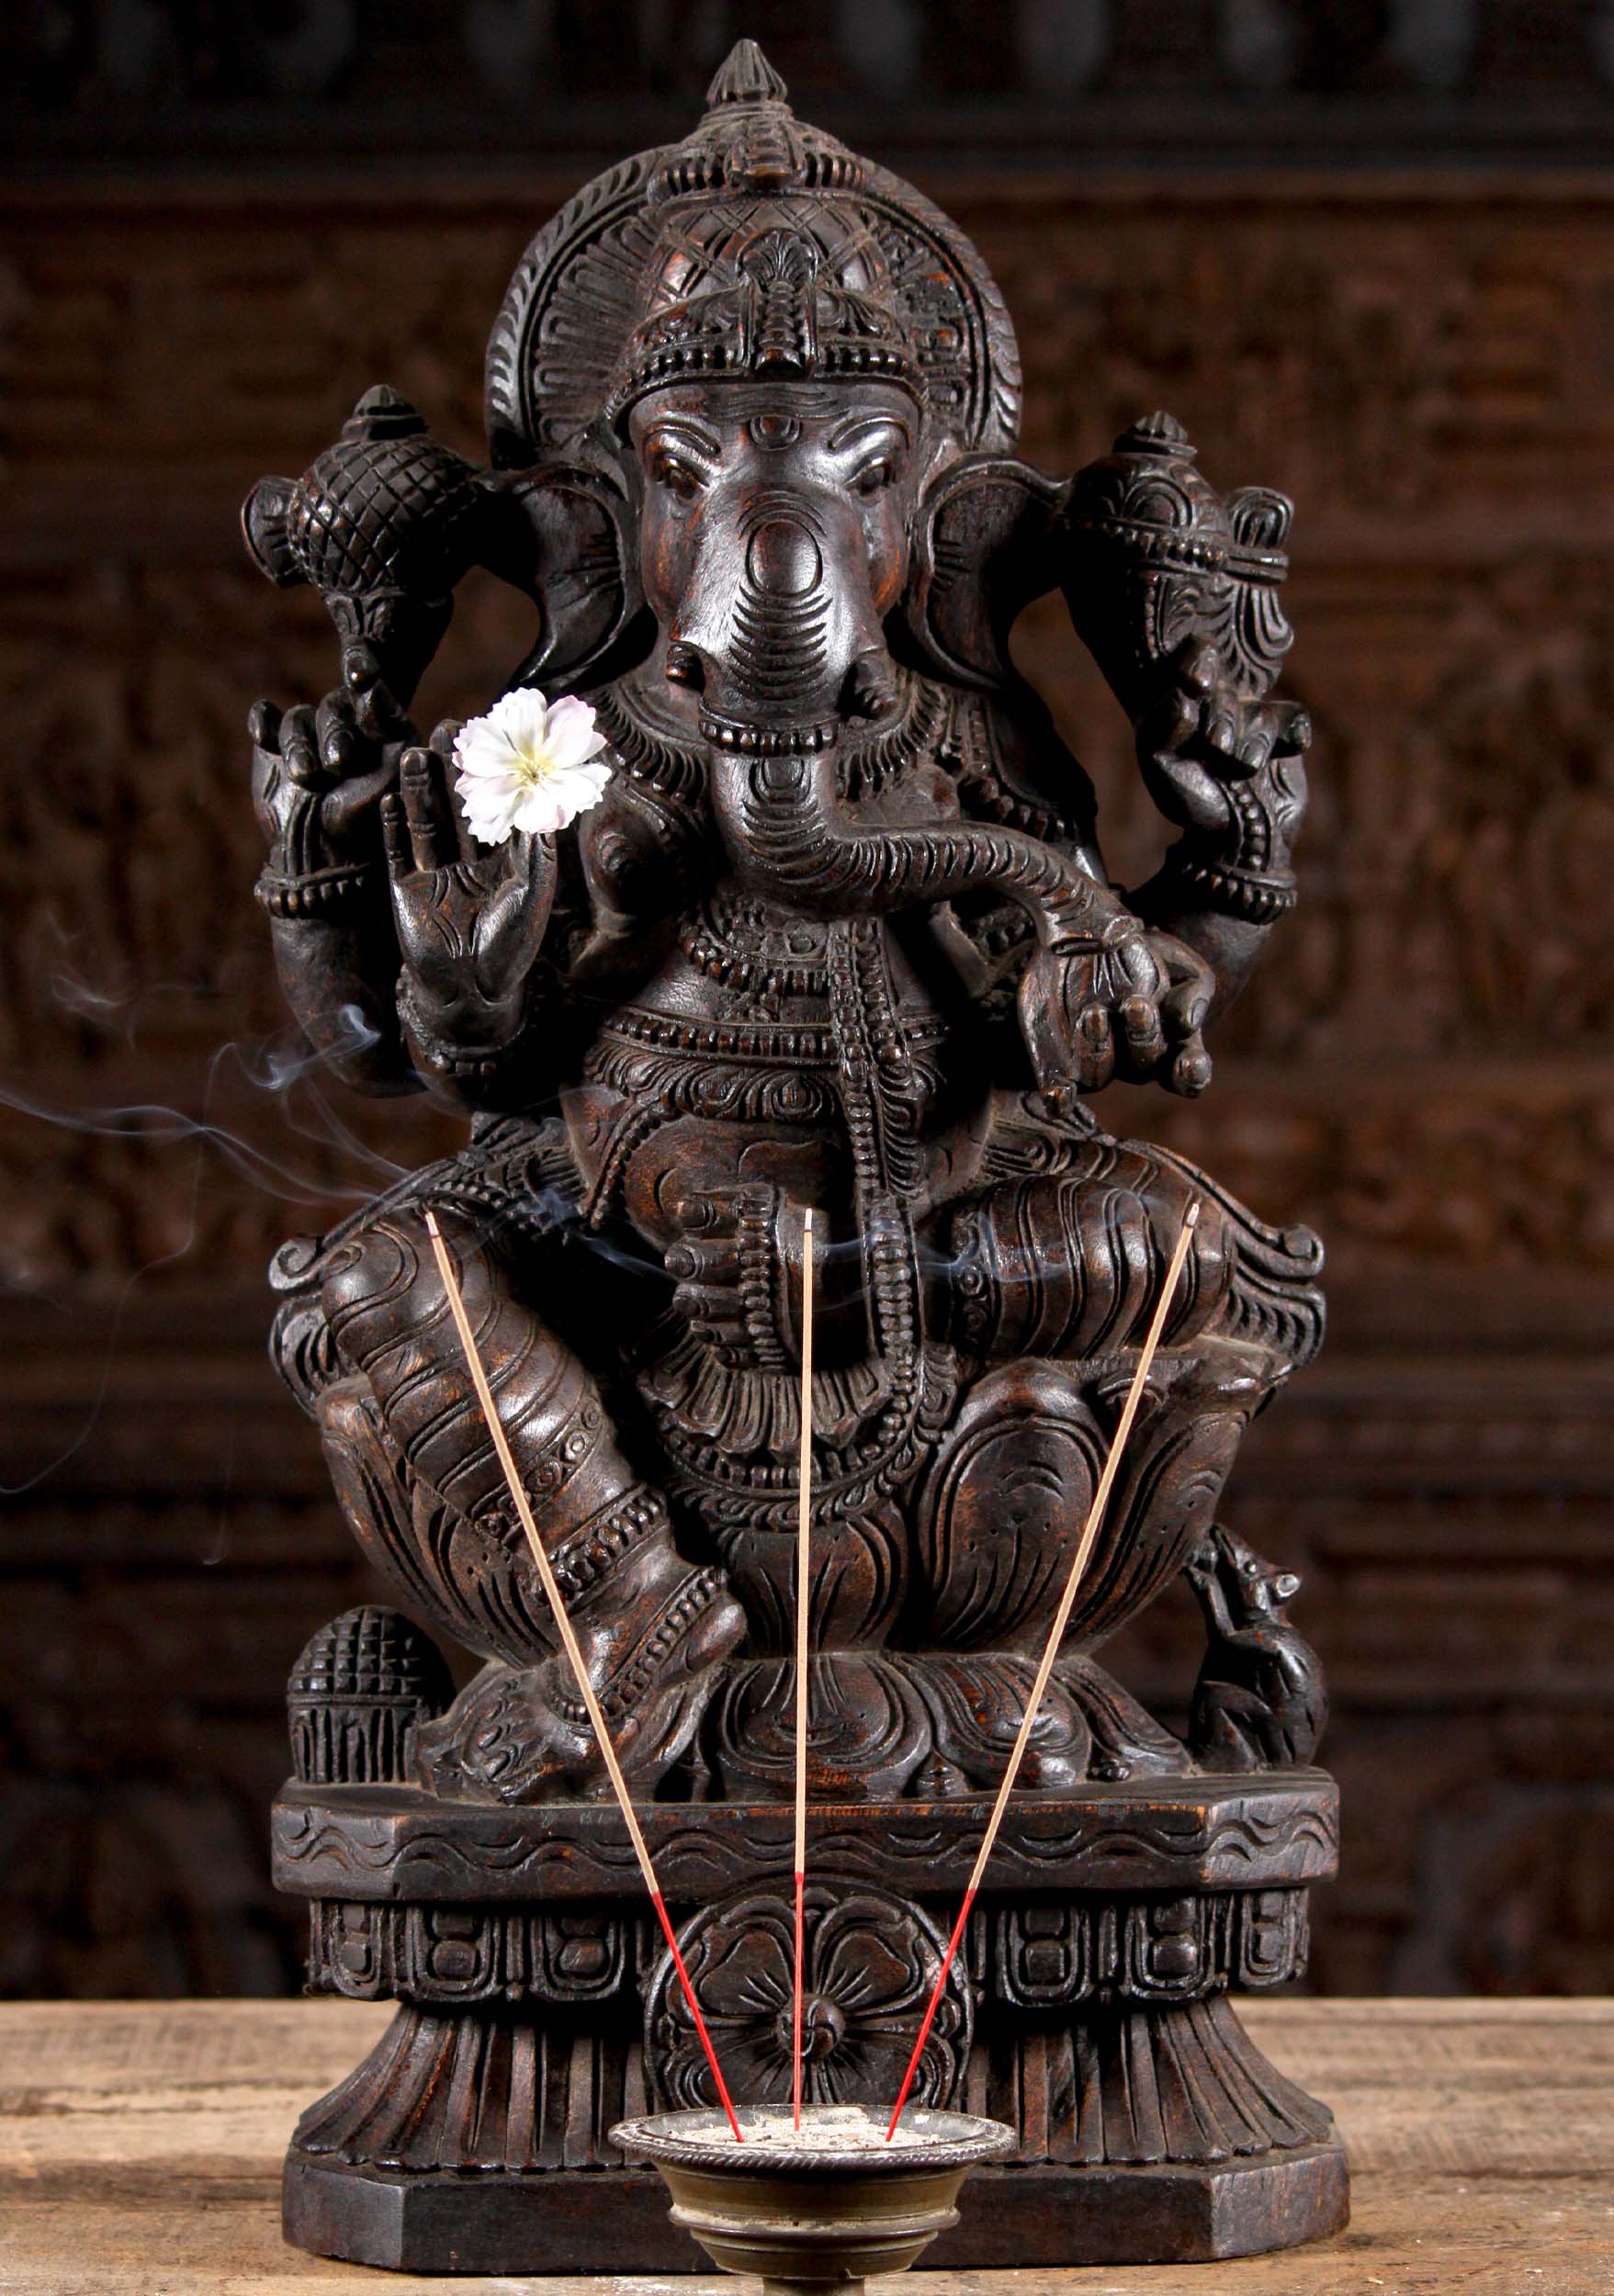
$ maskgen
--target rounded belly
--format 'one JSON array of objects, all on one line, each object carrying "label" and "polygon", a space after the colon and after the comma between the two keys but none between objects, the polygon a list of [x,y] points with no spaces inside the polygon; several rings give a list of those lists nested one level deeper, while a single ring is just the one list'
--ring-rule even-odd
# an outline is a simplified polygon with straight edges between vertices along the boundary
[{"label": "rounded belly", "polygon": [[[595,1200],[623,1210],[646,1240],[666,1245],[687,1232],[702,1203],[750,1184],[772,1185],[794,1201],[852,1218],[855,1179],[848,1135],[845,1019],[835,1007],[826,970],[834,954],[821,928],[784,988],[760,988],[752,975],[720,977],[716,960],[697,932],[686,937],[695,955],[678,950],[639,996],[605,1017],[567,1110],[575,1153]],[[936,1086],[944,1028],[900,964],[883,969],[882,1043],[897,1039],[912,1124]]]}]

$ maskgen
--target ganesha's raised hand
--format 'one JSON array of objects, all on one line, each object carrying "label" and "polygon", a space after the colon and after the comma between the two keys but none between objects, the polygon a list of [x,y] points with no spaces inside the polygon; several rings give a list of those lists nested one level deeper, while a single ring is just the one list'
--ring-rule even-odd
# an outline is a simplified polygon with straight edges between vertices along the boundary
[{"label": "ganesha's raised hand", "polygon": [[550,839],[515,831],[502,845],[465,859],[447,793],[445,772],[456,729],[446,725],[435,733],[432,747],[406,748],[400,762],[399,793],[383,800],[382,819],[394,917],[405,971],[400,998],[413,1036],[470,1052],[507,1044],[520,1029],[524,991],[548,922],[558,871]]},{"label": "ganesha's raised hand", "polygon": [[401,1042],[395,1003],[397,952],[389,915],[379,820],[380,803],[395,783],[402,741],[366,730],[352,688],[345,684],[317,705],[282,711],[261,700],[250,713],[253,802],[268,850],[254,892],[270,917],[280,978],[310,1044],[328,1062],[331,1073],[359,1089],[388,1094],[416,1089],[417,1077]]},{"label": "ganesha's raised hand", "polygon": [[1213,974],[1200,955],[1166,933],[1148,930],[1120,904],[1098,932],[1053,940],[1037,951],[1026,971],[1018,995],[1021,1030],[1041,1088],[1052,1108],[1058,1109],[1078,1093],[1097,1090],[1112,1081],[1158,1081],[1174,1092],[1192,1097],[1206,1088],[1213,1072],[1201,1033],[1213,994]]}]

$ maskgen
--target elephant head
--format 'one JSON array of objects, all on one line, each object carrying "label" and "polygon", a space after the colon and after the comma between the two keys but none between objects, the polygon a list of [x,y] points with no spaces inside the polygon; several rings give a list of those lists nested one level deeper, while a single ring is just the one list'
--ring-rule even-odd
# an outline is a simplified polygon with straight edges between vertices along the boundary
[{"label": "elephant head", "polygon": [[[1057,1097],[1095,1080],[1084,1070],[1084,1016],[1094,1007],[1128,1006],[1146,1067],[1172,1053],[1168,1075],[1180,1089],[1199,1089],[1208,1070],[1197,1038],[1198,996],[1173,997],[1176,987],[1199,985],[1191,960],[1179,975],[1107,886],[1060,845],[1010,825],[965,820],[942,771],[911,775],[897,801],[870,808],[850,801],[841,754],[863,721],[891,718],[909,686],[895,647],[912,655],[903,610],[918,567],[926,613],[960,659],[973,650],[985,684],[993,612],[977,584],[980,632],[945,605],[936,573],[938,504],[955,507],[961,490],[947,478],[925,489],[922,403],[899,381],[787,373],[667,383],[634,399],[625,424],[640,511],[638,581],[658,629],[648,673],[705,745],[713,816],[739,884],[790,911],[832,917],[925,906],[988,889],[1021,906],[1039,943],[1021,992],[1022,1024],[1039,1084]],[[1029,474],[1009,494],[1014,519],[1043,515],[1057,492]]]},{"label": "elephant head", "polygon": [[886,716],[896,705],[898,681],[884,628],[907,583],[920,411],[910,395],[892,383],[757,382],[665,388],[638,401],[631,414],[631,441],[641,493],[639,576],[660,632],[655,663],[667,681],[695,697],[702,733],[717,747],[753,754],[832,745],[844,720]]}]

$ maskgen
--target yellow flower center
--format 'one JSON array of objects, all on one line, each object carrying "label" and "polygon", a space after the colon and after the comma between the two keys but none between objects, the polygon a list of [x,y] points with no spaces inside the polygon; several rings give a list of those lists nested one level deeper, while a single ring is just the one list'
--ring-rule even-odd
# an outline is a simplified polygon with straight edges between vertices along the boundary
[{"label": "yellow flower center", "polygon": [[559,769],[551,746],[546,738],[540,738],[537,742],[519,745],[514,750],[514,777],[524,789],[536,789],[551,779]]}]

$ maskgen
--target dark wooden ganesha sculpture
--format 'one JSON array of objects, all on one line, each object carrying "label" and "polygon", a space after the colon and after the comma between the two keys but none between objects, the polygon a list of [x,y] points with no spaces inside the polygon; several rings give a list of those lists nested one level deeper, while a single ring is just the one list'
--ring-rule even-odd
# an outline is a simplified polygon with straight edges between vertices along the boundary
[{"label": "dark wooden ganesha sculpture", "polygon": [[[448,1239],[519,1467],[743,2093],[784,2094],[794,1532],[803,1210],[820,1223],[814,1413],[810,2085],[836,2099],[893,2091],[1186,1203],[1204,1199],[1197,1241],[970,1944],[926,2058],[926,2093],[1009,2114],[1024,2138],[1013,2217],[983,2209],[940,2261],[1010,2263],[1229,2253],[1303,2237],[1340,2219],[1344,2175],[1326,2114],[1267,2067],[1237,2028],[1226,1989],[1290,1977],[1304,1959],[1304,1884],[1332,1870],[1334,1789],[1309,1763],[1324,1711],[1316,1661],[1281,1614],[1292,1589],[1216,1521],[1243,1429],[1321,1340],[1317,1241],[1269,1227],[1167,1150],[1105,1132],[1087,1098],[1116,1077],[1193,1095],[1212,1080],[1206,1034],[1292,904],[1306,721],[1270,690],[1290,636],[1278,602],[1289,505],[1258,489],[1220,497],[1169,416],[1147,416],[1074,479],[1046,478],[1015,458],[1019,371],[1010,323],[977,253],[920,194],[793,117],[776,74],[742,41],[688,141],[618,166],[559,211],[521,261],[489,346],[487,469],[436,445],[412,407],[378,388],[305,476],[254,489],[245,531],[270,578],[318,587],[342,640],[342,682],[316,707],[254,712],[254,792],[270,853],[259,884],[287,996],[311,1041],[360,1089],[435,1092],[468,1113],[468,1146],[276,1262],[276,1361],[321,1432],[347,1523],[410,1613],[483,1661],[456,1696],[419,1626],[368,1610],[316,1637],[293,1682],[298,1772],[277,1813],[278,1874],[313,1901],[313,1981],[403,2002],[389,2042],[300,2128],[288,2167],[288,2224],[305,2245],[384,2262],[504,2271],[665,2265],[660,2202],[604,2135],[645,2093],[689,2101],[705,2077],[636,1901],[632,1862],[459,1355],[423,1226],[430,1207]],[[537,636],[511,685],[584,697],[606,738],[604,796],[559,834],[473,839],[451,793],[455,726],[422,737],[407,712],[473,565],[531,598]],[[1123,895],[1103,870],[1091,786],[1007,650],[1021,608],[1055,588],[1136,727],[1140,772],[1177,838],[1149,883]],[[1105,1638],[1186,1571],[1212,1637],[1187,1743],[1155,1721],[1098,1663]]]}]

